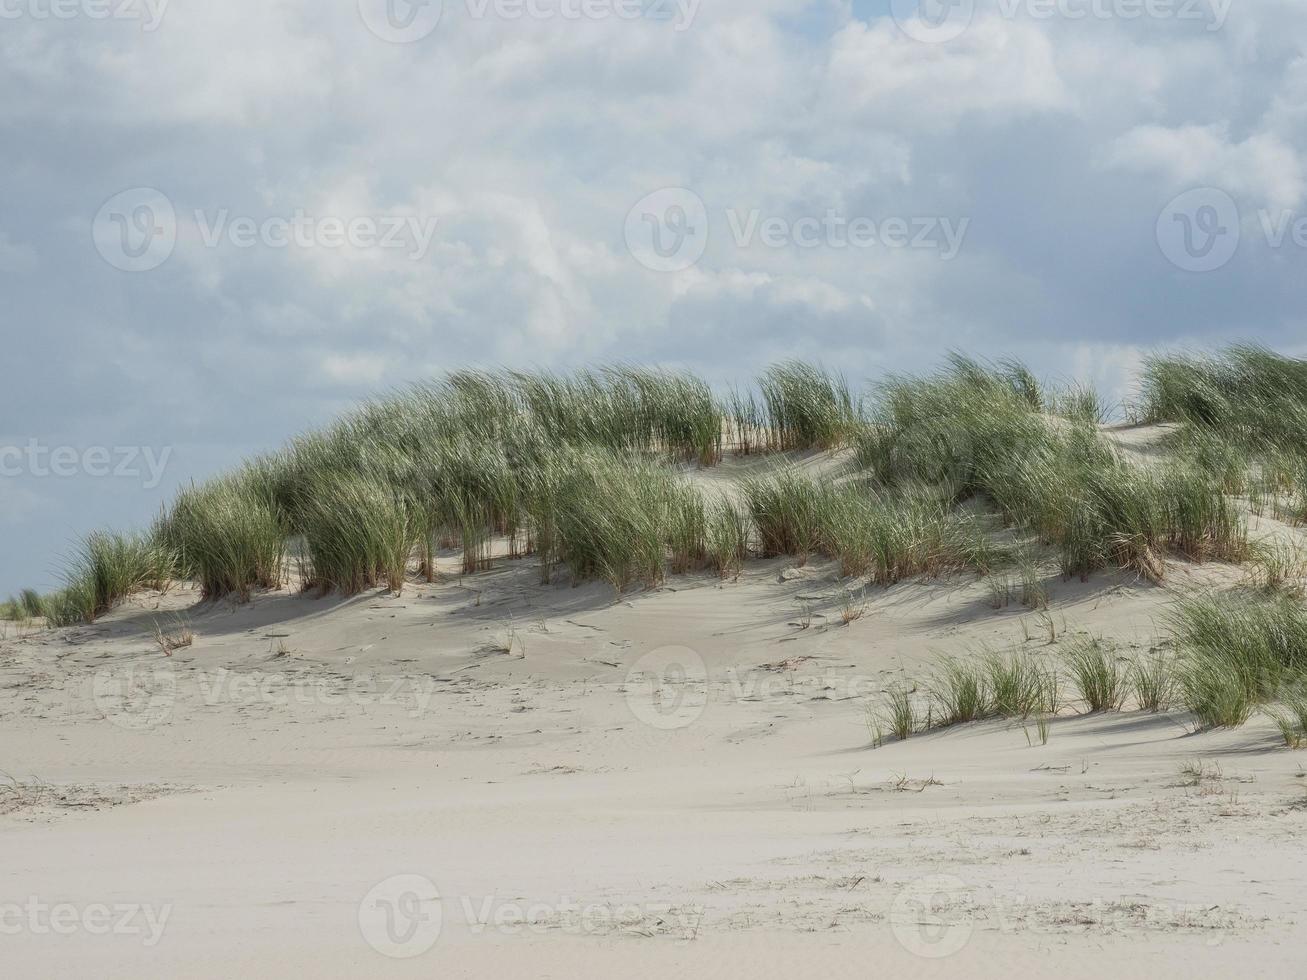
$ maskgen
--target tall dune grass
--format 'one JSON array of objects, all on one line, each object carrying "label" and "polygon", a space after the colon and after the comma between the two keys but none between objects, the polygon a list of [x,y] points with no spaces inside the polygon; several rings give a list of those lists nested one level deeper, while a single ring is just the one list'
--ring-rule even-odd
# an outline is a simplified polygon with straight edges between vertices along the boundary
[{"label": "tall dune grass", "polygon": [[411,502],[394,486],[377,479],[353,474],[325,475],[308,486],[298,510],[309,558],[309,577],[306,586],[352,595],[383,582],[393,593],[403,592],[409,560],[420,537]]},{"label": "tall dune grass", "polygon": [[1286,357],[1258,345],[1238,344],[1215,353],[1182,355],[1168,354],[1153,356],[1146,361],[1141,382],[1140,416],[1148,421],[1176,421],[1220,436],[1227,441],[1260,452],[1270,447],[1307,449],[1307,361]]},{"label": "tall dune grass", "polygon": [[39,603],[51,625],[67,625],[78,622],[91,623],[109,611],[120,601],[139,591],[149,588],[162,590],[167,587],[175,568],[175,556],[151,536],[138,534],[123,534],[99,531],[90,533],[80,542],[65,573],[66,587]]},{"label": "tall dune grass", "polygon": [[1231,727],[1243,724],[1258,705],[1276,700],[1282,690],[1299,683],[1307,669],[1307,608],[1291,598],[1219,594],[1192,596],[1179,601],[1168,622],[1181,656],[1177,671],[1183,701],[1204,725]]},{"label": "tall dune grass", "polygon": [[774,447],[783,451],[833,447],[853,433],[858,425],[854,400],[844,379],[813,364],[791,360],[772,366],[761,377],[759,384]]},{"label": "tall dune grass", "polygon": [[1246,552],[1246,532],[1235,505],[1226,497],[1224,485],[1201,467],[1174,465],[1157,470],[1125,461],[1101,434],[1085,409],[1055,415],[1021,366],[1010,362],[994,367],[954,355],[946,371],[926,379],[894,378],[883,387],[869,426],[858,441],[858,460],[876,480],[889,487],[923,482],[946,488],[960,499],[976,496],[994,503],[1011,525],[1032,531],[1058,551],[1063,576],[1087,577],[1093,570],[1110,565],[1131,568],[1156,580],[1163,576],[1165,555],[1173,552],[1195,560],[1220,559],[1240,560]]},{"label": "tall dune grass", "polygon": [[205,597],[218,598],[233,594],[247,599],[256,588],[277,588],[282,582],[288,528],[267,484],[267,470],[255,469],[220,478],[205,485],[184,489],[157,524],[153,536],[172,552],[178,574],[198,582]]},{"label": "tall dune grass", "polygon": [[[767,368],[754,385],[719,395],[692,373],[621,365],[585,371],[461,371],[367,402],[321,431],[306,434],[230,475],[182,491],[153,528],[121,551],[107,538],[71,572],[65,590],[39,601],[51,622],[93,618],[134,586],[111,570],[142,549],[164,562],[166,574],[191,579],[211,598],[283,585],[288,541],[304,542],[306,572],[313,585],[350,592],[380,584],[400,589],[411,570],[434,580],[439,548],[459,547],[465,575],[484,570],[503,546],[511,557],[538,555],[543,582],[564,565],[574,582],[597,577],[616,586],[657,583],[668,571],[737,574],[752,553],[837,559],[843,572],[888,585],[911,576],[1000,567],[1013,559],[1008,537],[1052,547],[1064,575],[1085,577],[1097,568],[1120,565],[1160,579],[1168,556],[1236,560],[1247,557],[1246,532],[1231,494],[1257,491],[1284,508],[1291,493],[1307,501],[1306,467],[1288,442],[1273,455],[1249,447],[1246,436],[1307,393],[1299,363],[1241,348],[1223,360],[1150,363],[1149,413],[1202,421],[1176,442],[1169,464],[1146,469],[1121,457],[1098,430],[1104,407],[1091,388],[1043,386],[1019,361],[988,363],[952,354],[943,371],[926,377],[891,376],[867,401],[856,398],[841,375],[793,360]],[[742,453],[828,449],[852,443],[860,475],[815,479],[786,469],[745,481],[737,500],[707,496],[679,477],[674,467],[714,465],[727,450]],[[1244,381],[1261,371],[1253,430],[1232,428]],[[0,612],[28,616],[20,600]],[[1260,465],[1255,483],[1248,478],[1248,460]],[[995,535],[998,519],[1016,533]]]}]

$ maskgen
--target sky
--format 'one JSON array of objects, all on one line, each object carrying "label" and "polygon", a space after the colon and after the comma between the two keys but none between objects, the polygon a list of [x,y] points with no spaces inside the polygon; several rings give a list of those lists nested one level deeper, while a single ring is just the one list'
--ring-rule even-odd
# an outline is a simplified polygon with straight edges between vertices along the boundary
[{"label": "sky", "polygon": [[1305,349],[1307,4],[1292,0],[434,0],[0,0],[0,592],[58,586],[62,560],[89,529],[145,527],[174,493],[386,389],[468,364],[558,367],[622,360],[692,368],[716,383],[742,381],[780,357],[816,358],[860,385],[891,371],[929,370],[948,349],[1021,358],[1048,380],[1079,378],[1122,400],[1149,351],[1253,339],[1295,355]]}]

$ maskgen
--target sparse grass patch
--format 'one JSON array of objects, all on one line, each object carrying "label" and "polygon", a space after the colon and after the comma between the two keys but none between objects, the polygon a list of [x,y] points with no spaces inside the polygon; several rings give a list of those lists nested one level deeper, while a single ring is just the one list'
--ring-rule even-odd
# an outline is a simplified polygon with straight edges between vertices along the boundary
[{"label": "sparse grass patch", "polygon": [[1072,642],[1064,657],[1079,696],[1091,712],[1116,711],[1120,709],[1129,691],[1129,676],[1127,667],[1118,655],[1113,644],[1101,638],[1081,637]]},{"label": "sparse grass patch", "polygon": [[788,361],[770,367],[758,381],[774,449],[786,451],[831,448],[846,440],[857,428],[857,415],[852,397],[844,379],[817,366],[799,361]]},{"label": "sparse grass patch", "polygon": [[164,655],[170,657],[178,649],[189,647],[194,643],[194,632],[186,621],[178,617],[170,627],[166,630],[158,621],[154,621],[153,637],[156,644]]},{"label": "sparse grass patch", "polygon": [[1167,710],[1174,704],[1178,694],[1173,662],[1161,650],[1154,650],[1148,654],[1137,658],[1130,667],[1129,678],[1135,702],[1140,709],[1154,713]]},{"label": "sparse grass patch", "polygon": [[991,651],[983,657],[989,713],[1002,717],[1026,719],[1033,714],[1055,714],[1059,707],[1058,683],[1056,674],[1046,669],[1041,662],[1029,654],[1014,650],[1004,654]]},{"label": "sparse grass patch", "polygon": [[334,475],[322,477],[306,488],[297,506],[308,552],[310,580],[305,585],[352,595],[383,582],[395,594],[403,592],[406,570],[418,540],[419,526],[409,500],[378,479],[355,475]]},{"label": "sparse grass patch", "polygon": [[255,588],[275,588],[281,585],[287,530],[269,491],[247,471],[183,490],[156,526],[155,536],[175,554],[179,574],[195,579],[206,598],[218,599],[233,593],[245,601]]},{"label": "sparse grass patch", "polygon": [[841,622],[847,626],[863,617],[867,608],[867,602],[865,592],[855,595],[851,590],[846,589],[842,592],[841,607]]},{"label": "sparse grass patch", "polygon": [[932,713],[943,726],[982,720],[990,715],[990,704],[986,676],[983,664],[957,658],[947,658],[934,669],[928,684],[928,690],[933,706],[939,710]]},{"label": "sparse grass patch", "polygon": [[1268,710],[1268,714],[1276,724],[1287,746],[1294,749],[1302,748],[1307,742],[1307,691],[1302,684],[1298,683],[1287,688],[1280,694],[1278,706]]},{"label": "sparse grass patch", "polygon": [[1307,610],[1299,603],[1284,596],[1262,597],[1233,594],[1204,594],[1181,599],[1169,617],[1169,624],[1181,655],[1178,670],[1183,702],[1204,725],[1223,727],[1243,725],[1258,705],[1274,700],[1285,687],[1298,681],[1307,667]]},{"label": "sparse grass patch", "polygon": [[900,741],[906,740],[918,730],[920,722],[914,696],[914,689],[901,685],[895,685],[885,691],[885,704],[882,711],[875,711],[876,717],[870,721],[874,732],[882,732],[886,730]]}]

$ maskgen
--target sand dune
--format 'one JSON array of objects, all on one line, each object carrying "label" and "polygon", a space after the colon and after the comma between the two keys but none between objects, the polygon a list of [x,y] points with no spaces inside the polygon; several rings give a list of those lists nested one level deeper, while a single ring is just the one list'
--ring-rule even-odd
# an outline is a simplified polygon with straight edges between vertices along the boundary
[{"label": "sand dune", "polygon": [[[40,912],[12,910],[5,959],[12,976],[488,974],[559,976],[806,973],[940,975],[1149,975],[1162,964],[1194,976],[1227,976],[1256,959],[1263,975],[1292,976],[1302,938],[1304,769],[1264,721],[1232,732],[1193,734],[1181,715],[1128,713],[1054,718],[1045,745],[1021,722],[997,721],[942,730],[872,749],[865,704],[891,684],[917,677],[936,656],[1006,642],[1052,656],[1067,638],[1088,631],[1146,649],[1174,590],[1239,574],[1221,566],[1176,566],[1165,589],[1120,573],[1051,585],[1051,615],[988,607],[985,586],[970,576],[869,590],[865,616],[846,626],[837,614],[847,587],[826,563],[752,562],[737,582],[690,575],[617,599],[606,585],[540,586],[529,563],[501,561],[492,572],[459,580],[452,555],[446,581],[345,600],[269,593],[246,605],[202,603],[188,589],[138,597],[93,626],[6,638],[0,663],[6,757],[23,761],[0,810],[6,900],[54,896],[74,908],[140,906],[135,929],[103,941],[75,922],[53,967]],[[379,910],[413,892],[415,879],[439,893],[438,918],[403,920],[388,933]],[[149,631],[184,613],[197,639],[164,659]]]}]

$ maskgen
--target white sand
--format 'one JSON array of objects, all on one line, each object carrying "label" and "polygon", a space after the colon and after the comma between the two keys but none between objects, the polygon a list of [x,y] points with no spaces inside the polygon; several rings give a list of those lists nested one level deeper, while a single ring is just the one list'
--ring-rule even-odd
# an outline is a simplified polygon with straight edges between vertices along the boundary
[{"label": "white sand", "polygon": [[[824,563],[754,562],[738,582],[676,577],[665,588],[615,599],[604,586],[538,586],[534,561],[504,562],[494,572],[347,601],[280,594],[244,606],[201,604],[187,591],[139,599],[95,626],[0,640],[0,766],[24,785],[0,794],[0,960],[6,977],[689,976],[1301,976],[1307,906],[1307,756],[1281,748],[1264,718],[1234,732],[1191,734],[1182,716],[1137,713],[1055,719],[1045,746],[1032,725],[1007,722],[962,727],[872,749],[864,714],[869,695],[979,644],[1014,644],[1054,656],[1065,637],[1087,630],[1147,649],[1172,590],[1239,574],[1217,567],[1175,567],[1164,589],[1122,575],[1099,574],[1088,584],[1051,582],[1053,643],[1048,622],[1018,606],[990,609],[985,584],[968,577],[871,590],[865,617],[840,624],[841,587]],[[182,610],[196,641],[165,659],[148,637],[154,620]],[[384,906],[364,897],[394,875],[421,876],[439,891],[440,902],[406,905],[412,880],[384,886],[372,898],[399,902],[389,937]],[[685,682],[654,688],[640,677],[673,661],[689,668]],[[104,936],[96,906],[138,910]],[[134,666],[138,694],[124,701],[119,681]],[[67,906],[57,935],[43,906]]]}]

